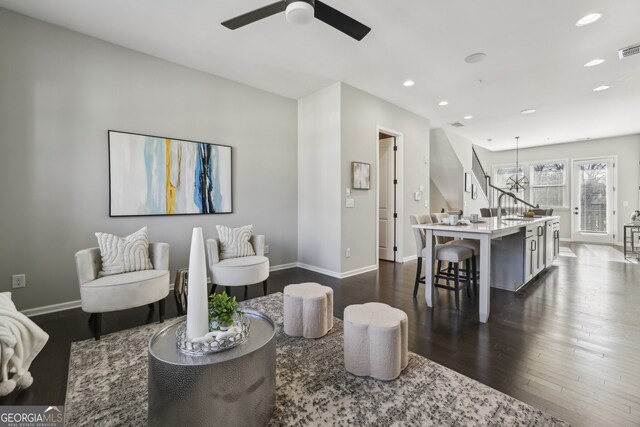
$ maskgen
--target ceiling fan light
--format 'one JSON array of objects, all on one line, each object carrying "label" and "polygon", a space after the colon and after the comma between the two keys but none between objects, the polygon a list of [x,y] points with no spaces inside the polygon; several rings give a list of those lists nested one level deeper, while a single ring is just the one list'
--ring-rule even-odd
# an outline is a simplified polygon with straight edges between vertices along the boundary
[{"label": "ceiling fan light", "polygon": [[286,20],[290,23],[296,25],[303,25],[309,23],[314,17],[314,8],[311,4],[304,1],[295,1],[288,4],[286,8]]}]

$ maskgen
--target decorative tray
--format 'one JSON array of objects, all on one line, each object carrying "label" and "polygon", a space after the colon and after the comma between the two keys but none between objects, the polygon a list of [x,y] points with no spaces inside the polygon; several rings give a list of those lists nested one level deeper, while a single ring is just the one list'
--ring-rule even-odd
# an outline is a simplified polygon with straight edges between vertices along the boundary
[{"label": "decorative tray", "polygon": [[214,331],[216,336],[212,336],[210,340],[204,341],[192,341],[187,337],[186,328],[186,320],[177,327],[176,334],[176,345],[181,352],[191,355],[202,355],[224,351],[235,347],[245,342],[248,338],[250,330],[250,319],[246,316],[242,314],[236,314],[233,325],[226,331]]}]

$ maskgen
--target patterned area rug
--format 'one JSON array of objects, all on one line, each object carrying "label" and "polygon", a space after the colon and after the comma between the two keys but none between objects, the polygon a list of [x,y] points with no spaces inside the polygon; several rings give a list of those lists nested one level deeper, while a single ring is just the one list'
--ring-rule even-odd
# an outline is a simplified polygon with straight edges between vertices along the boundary
[{"label": "patterned area rug", "polygon": [[[351,375],[345,371],[343,361],[343,322],[335,318],[334,327],[327,336],[316,340],[289,337],[283,333],[282,294],[279,293],[247,301],[241,305],[268,314],[277,325],[277,404],[270,424],[274,426],[292,425],[309,426],[327,425],[426,426],[563,426],[567,424],[537,409],[418,355],[410,353],[408,366],[397,380],[387,382]],[[150,336],[162,326],[157,323],[107,335],[99,341],[89,340],[72,343],[65,413],[67,425],[147,425],[147,347]]]}]

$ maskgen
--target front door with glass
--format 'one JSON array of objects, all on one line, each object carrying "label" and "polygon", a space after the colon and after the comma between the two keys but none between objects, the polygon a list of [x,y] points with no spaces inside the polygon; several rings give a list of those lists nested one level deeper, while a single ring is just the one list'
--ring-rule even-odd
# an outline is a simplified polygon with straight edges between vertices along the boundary
[{"label": "front door with glass", "polygon": [[615,228],[614,213],[614,197],[615,163],[612,157],[573,161],[572,200],[571,212],[572,216],[573,240],[581,242],[602,243],[613,244]]}]

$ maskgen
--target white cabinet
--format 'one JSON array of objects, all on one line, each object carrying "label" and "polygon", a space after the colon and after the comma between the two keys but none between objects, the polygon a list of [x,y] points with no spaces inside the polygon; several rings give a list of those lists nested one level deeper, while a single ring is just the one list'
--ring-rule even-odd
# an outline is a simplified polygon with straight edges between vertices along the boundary
[{"label": "white cabinet", "polygon": [[537,227],[533,226],[527,226],[525,230],[524,243],[524,262],[525,260],[524,278],[523,283],[526,283],[532,279],[535,275],[535,270],[537,263],[537,240],[536,233]]},{"label": "white cabinet", "polygon": [[541,271],[545,269],[545,256],[544,252],[545,240],[545,225],[541,224],[536,226],[535,232],[536,236],[536,252],[535,256],[536,260],[536,264],[534,272],[534,276],[541,272]]},{"label": "white cabinet", "polygon": [[554,259],[555,247],[555,234],[553,228],[553,222],[554,221],[550,220],[545,222],[545,248],[544,252],[545,256],[545,266],[550,267]]},{"label": "white cabinet", "polygon": [[555,219],[552,221],[553,241],[553,260],[554,260],[559,256],[560,244],[560,223],[559,219]]}]

